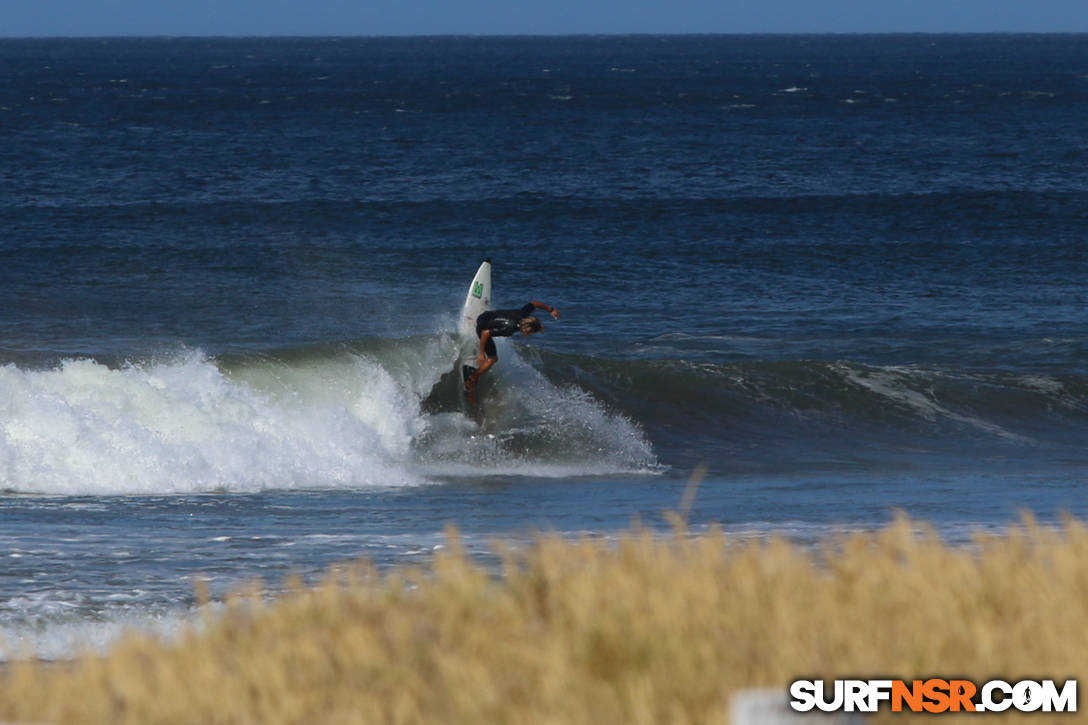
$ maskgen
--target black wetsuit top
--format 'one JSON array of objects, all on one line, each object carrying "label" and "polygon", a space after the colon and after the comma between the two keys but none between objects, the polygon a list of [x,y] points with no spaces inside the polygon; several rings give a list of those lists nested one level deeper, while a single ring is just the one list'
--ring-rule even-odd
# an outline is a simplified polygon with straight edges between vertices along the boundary
[{"label": "black wetsuit top", "polygon": [[[479,338],[484,330],[490,331],[492,337],[505,337],[510,336],[520,331],[519,323],[521,319],[531,316],[536,308],[531,302],[518,309],[508,309],[487,311],[478,316],[476,323],[476,333]],[[489,339],[485,344],[485,352],[488,357],[497,357],[497,352],[493,340]]]}]

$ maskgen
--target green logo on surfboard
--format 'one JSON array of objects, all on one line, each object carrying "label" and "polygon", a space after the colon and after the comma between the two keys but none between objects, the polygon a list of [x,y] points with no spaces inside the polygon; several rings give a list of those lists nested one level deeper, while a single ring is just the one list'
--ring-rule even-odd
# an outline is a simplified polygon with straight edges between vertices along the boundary
[{"label": "green logo on surfboard", "polygon": [[473,297],[478,298],[482,296],[484,289],[483,283],[477,281],[473,283],[471,293]]}]

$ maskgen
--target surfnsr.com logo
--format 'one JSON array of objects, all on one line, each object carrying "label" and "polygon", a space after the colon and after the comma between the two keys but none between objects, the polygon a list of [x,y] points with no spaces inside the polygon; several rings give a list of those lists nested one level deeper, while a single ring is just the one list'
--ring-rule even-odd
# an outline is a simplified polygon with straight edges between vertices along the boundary
[{"label": "surfnsr.com logo", "polygon": [[931,678],[924,680],[835,680],[831,683],[820,680],[797,680],[790,685],[790,708],[799,712],[817,711],[875,713],[886,704],[892,712],[936,713],[987,712],[1003,712],[1011,709],[1022,712],[1077,712],[1077,680],[1067,680],[1060,687],[1052,680],[1008,682],[995,679],[979,685],[969,680]]}]

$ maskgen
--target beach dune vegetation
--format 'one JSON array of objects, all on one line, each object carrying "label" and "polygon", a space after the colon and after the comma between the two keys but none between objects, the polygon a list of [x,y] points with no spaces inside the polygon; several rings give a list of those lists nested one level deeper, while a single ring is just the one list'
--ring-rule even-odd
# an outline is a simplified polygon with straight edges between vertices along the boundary
[{"label": "beach dune vegetation", "polygon": [[[334,723],[727,723],[731,696],[748,687],[782,688],[795,679],[962,676],[975,682],[1088,676],[1088,528],[1070,519],[1057,528],[1041,527],[1029,518],[1000,535],[978,535],[970,545],[948,546],[923,524],[903,518],[876,532],[844,534],[810,547],[778,539],[738,540],[715,529],[693,535],[680,522],[672,536],[635,528],[617,537],[571,540],[546,534],[527,547],[497,546],[502,572],[467,556],[450,528],[447,547],[425,567],[380,571],[366,562],[337,566],[313,587],[294,579],[272,598],[255,586],[235,594],[223,608],[208,607],[203,623],[168,641],[133,633],[105,653],[67,663],[14,662],[0,678],[0,720],[63,724],[181,723],[259,725]],[[876,719],[906,719],[885,712]]]}]

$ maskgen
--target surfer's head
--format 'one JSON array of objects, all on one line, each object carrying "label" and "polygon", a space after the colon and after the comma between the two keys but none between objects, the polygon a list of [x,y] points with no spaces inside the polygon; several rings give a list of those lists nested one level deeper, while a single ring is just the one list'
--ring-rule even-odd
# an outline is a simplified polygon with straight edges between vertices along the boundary
[{"label": "surfer's head", "polygon": [[542,323],[536,318],[531,316],[523,318],[519,321],[519,328],[522,335],[530,335],[542,331]]}]

